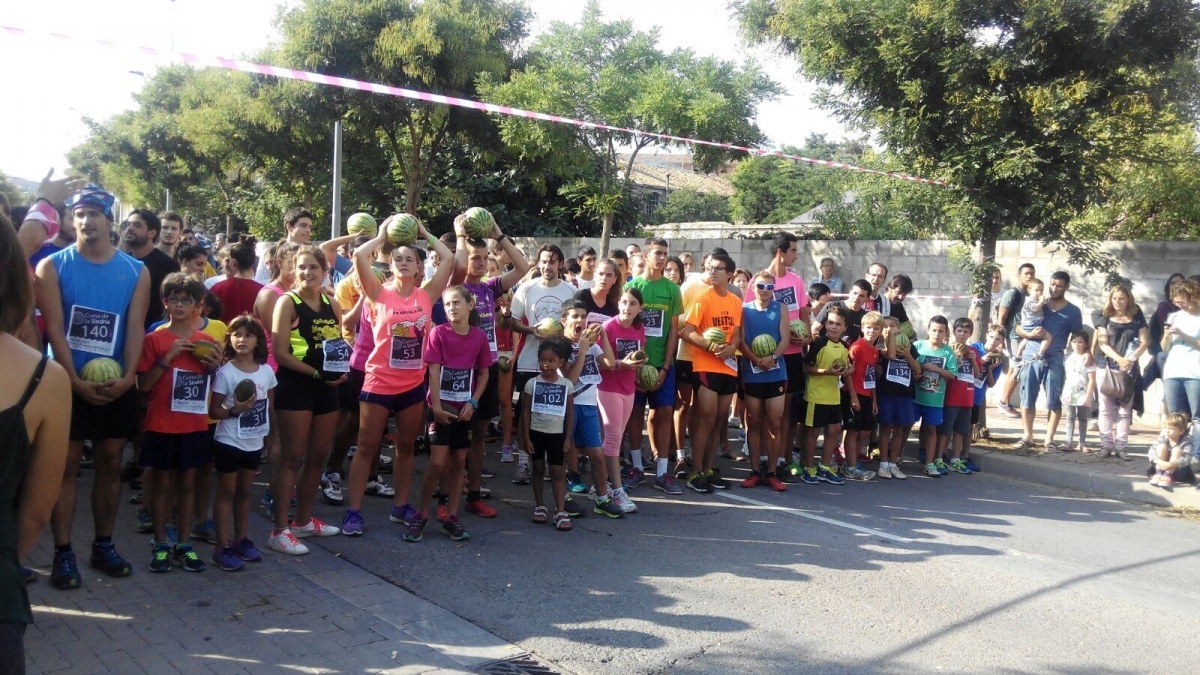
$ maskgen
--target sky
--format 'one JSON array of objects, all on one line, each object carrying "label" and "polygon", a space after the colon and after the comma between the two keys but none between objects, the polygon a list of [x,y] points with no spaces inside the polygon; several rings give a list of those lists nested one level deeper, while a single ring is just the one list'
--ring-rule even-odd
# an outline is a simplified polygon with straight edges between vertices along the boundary
[{"label": "sky", "polygon": [[[9,36],[0,30],[0,63],[6,63],[11,104],[0,108],[0,172],[37,181],[52,167],[59,175],[67,168],[66,152],[86,139],[89,129],[82,119],[104,120],[135,106],[132,95],[159,63],[130,50],[101,48],[86,40],[49,40]],[[96,37],[119,43],[181,51],[214,56],[240,56],[254,52],[278,38],[273,24],[279,0],[117,0],[111,3],[88,0],[11,0],[0,12],[0,25],[84,37]],[[795,75],[795,62],[762,49],[745,47],[738,38],[736,23],[727,9],[728,0],[600,0],[605,19],[632,19],[637,30],[661,29],[659,47],[666,51],[681,47],[735,62],[754,57],[770,77],[782,84],[788,94],[759,106],[757,121],[773,146],[802,144],[809,133],[824,133],[837,140],[846,135],[842,125],[810,102],[815,87]],[[581,16],[587,0],[526,0],[537,17],[531,32],[536,35],[555,21],[575,22]],[[47,94],[62,92],[54,105]]]}]

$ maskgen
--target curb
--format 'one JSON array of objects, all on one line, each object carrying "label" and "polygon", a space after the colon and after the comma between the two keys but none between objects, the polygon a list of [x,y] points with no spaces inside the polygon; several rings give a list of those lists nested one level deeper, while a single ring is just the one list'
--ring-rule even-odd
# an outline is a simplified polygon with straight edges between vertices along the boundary
[{"label": "curb", "polygon": [[1200,508],[1200,491],[1190,485],[1176,486],[1171,492],[1150,485],[1146,480],[1133,477],[1093,471],[1085,467],[1054,464],[1035,459],[1012,455],[992,450],[973,448],[972,455],[985,473],[1032,482],[1078,490],[1118,499],[1165,507],[1187,506]]}]

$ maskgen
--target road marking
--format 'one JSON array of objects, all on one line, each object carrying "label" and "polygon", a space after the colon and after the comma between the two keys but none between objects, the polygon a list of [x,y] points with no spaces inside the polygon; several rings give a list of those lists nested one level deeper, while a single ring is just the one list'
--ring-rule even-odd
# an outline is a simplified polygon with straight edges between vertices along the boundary
[{"label": "road marking", "polygon": [[794,508],[780,506],[738,495],[725,492],[718,492],[715,496],[735,501],[789,514],[798,517],[838,527],[873,536],[877,536],[892,541],[902,543],[910,543],[914,540],[881,531],[829,518]]}]

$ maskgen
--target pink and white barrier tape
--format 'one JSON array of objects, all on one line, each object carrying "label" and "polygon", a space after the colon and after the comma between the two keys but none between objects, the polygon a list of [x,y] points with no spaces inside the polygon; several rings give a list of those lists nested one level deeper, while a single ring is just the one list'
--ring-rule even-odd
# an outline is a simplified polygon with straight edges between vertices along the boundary
[{"label": "pink and white barrier tape", "polygon": [[173,52],[93,38],[82,38],[54,32],[36,32],[17,27],[0,26],[0,35],[69,41],[85,41],[104,48],[134,50],[145,56],[164,58],[175,56],[189,64],[201,67],[211,67],[309,82],[322,85],[340,87],[511,116],[522,117],[556,123],[647,136],[674,142],[741,151],[761,156],[774,156],[825,167],[878,175],[915,182],[950,187],[949,183],[899,172],[877,170],[845,163],[811,158],[763,149],[620,127],[465,99],[311,72],[221,57],[201,56],[184,52]]}]

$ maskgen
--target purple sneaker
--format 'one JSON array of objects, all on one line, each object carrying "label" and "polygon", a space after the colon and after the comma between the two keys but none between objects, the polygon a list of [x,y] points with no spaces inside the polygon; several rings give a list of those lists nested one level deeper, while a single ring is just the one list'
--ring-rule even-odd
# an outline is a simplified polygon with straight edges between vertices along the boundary
[{"label": "purple sneaker", "polygon": [[346,536],[360,536],[363,532],[364,520],[359,511],[348,509],[345,514],[342,522],[341,533]]},{"label": "purple sneaker", "polygon": [[225,571],[235,571],[243,569],[245,564],[241,558],[233,552],[232,547],[217,547],[212,554],[212,560],[217,567]]},{"label": "purple sneaker", "polygon": [[252,541],[247,538],[244,538],[239,541],[234,543],[230,546],[231,552],[242,560],[248,562],[261,562],[262,558],[261,554]]},{"label": "purple sneaker", "polygon": [[417,514],[415,510],[407,503],[401,506],[392,506],[389,517],[389,521],[396,523],[403,523],[408,524],[412,522]]}]

